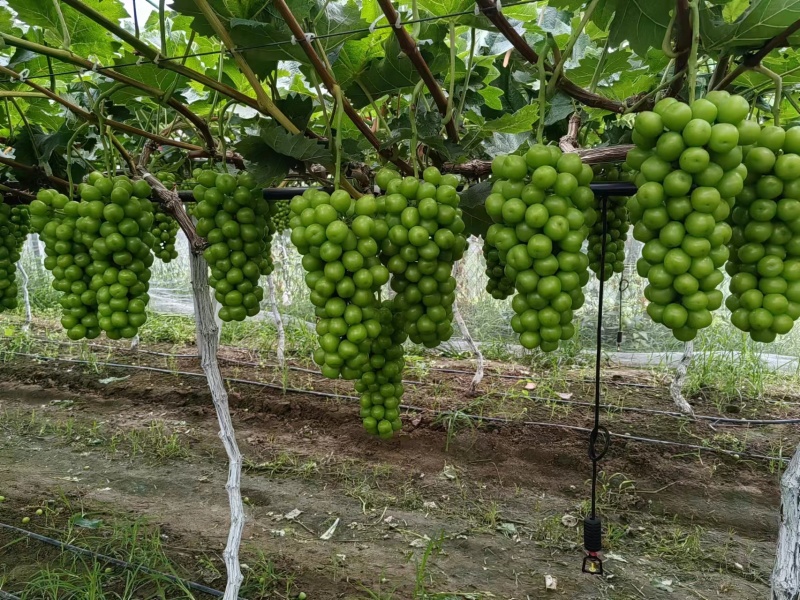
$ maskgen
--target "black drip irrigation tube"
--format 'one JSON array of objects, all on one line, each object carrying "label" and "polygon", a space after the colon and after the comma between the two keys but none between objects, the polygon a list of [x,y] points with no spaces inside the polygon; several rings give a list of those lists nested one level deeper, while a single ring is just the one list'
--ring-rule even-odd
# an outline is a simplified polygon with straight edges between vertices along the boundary
[{"label": "black drip irrigation tube", "polygon": [[[189,589],[219,598],[224,597],[224,593],[220,591],[201,584],[158,571],[142,565],[133,564],[128,562],[98,553],[26,530],[0,522],[0,527],[13,532],[76,554],[88,556],[100,562],[111,564],[118,567],[160,577]],[[16,596],[0,591],[0,599],[21,600]]]},{"label": "black drip irrigation tube", "polygon": [[[431,414],[436,417],[444,417],[457,414],[472,421],[508,425],[519,425],[560,429],[578,432],[592,432],[587,428],[557,423],[517,420],[500,417],[488,417],[455,411],[440,411],[401,403],[400,408],[411,412]],[[769,456],[757,453],[737,452],[674,441],[612,433],[611,436],[632,441],[677,447],[731,456],[738,459],[743,457],[769,461],[789,462],[788,458]],[[149,371],[163,374],[205,378],[205,374],[201,373],[172,370],[154,367],[74,359],[68,359],[24,353],[12,353],[18,356],[41,360],[61,362],[73,364],[89,364],[115,368]],[[301,395],[308,395],[346,400],[359,401],[360,397],[333,393],[285,387],[279,385],[236,378],[222,377],[225,382],[268,388]]]},{"label": "black drip irrigation tube", "polygon": [[[720,416],[695,414],[691,417],[679,412],[608,404],[600,404],[600,408],[609,411],[632,412],[665,416],[688,421],[695,420],[708,421],[712,423],[724,423],[745,427],[749,426],[788,425],[800,424],[800,418],[774,419],[742,419]],[[87,344],[91,347],[126,353],[141,353],[164,357],[200,359],[196,354],[173,354],[144,350],[129,350],[96,344]],[[545,403],[587,407],[594,406],[594,403],[556,398],[549,398],[527,394],[526,398]],[[280,366],[272,363],[259,363],[227,358],[217,356],[218,360],[230,363],[260,368]],[[320,371],[288,364],[286,369],[322,376]],[[35,338],[39,341],[60,345],[75,347],[80,344],[42,338]],[[512,375],[496,374],[493,376],[526,380],[532,377]],[[418,385],[431,385],[431,383],[411,380],[402,380],[403,384]],[[246,380],[229,380],[243,383],[271,386],[271,384]],[[469,371],[438,369],[437,372],[460,373],[472,375]],[[147,369],[158,369],[154,367],[135,365],[127,365],[132,368]],[[491,392],[487,395],[498,396],[506,396],[501,392]],[[289,391],[302,394],[303,390],[286,388]],[[39,357],[41,355],[30,355],[14,352],[14,354]],[[274,385],[275,389],[285,389],[281,386]],[[312,390],[304,393],[320,394]],[[593,381],[583,380],[587,383],[594,383]],[[175,373],[177,372],[164,370],[164,372]],[[652,386],[655,390],[658,386]]]}]

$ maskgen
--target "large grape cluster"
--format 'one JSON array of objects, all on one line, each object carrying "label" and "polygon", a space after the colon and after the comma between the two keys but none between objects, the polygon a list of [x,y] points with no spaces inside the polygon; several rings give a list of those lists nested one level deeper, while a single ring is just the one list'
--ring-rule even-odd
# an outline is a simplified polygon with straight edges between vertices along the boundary
[{"label": "large grape cluster", "polygon": [[598,217],[593,207],[594,195],[588,186],[592,179],[592,169],[573,153],[564,154],[554,146],[535,145],[523,156],[513,155],[496,157],[493,164],[494,185],[485,205],[487,212],[494,222],[487,234],[487,241],[498,249],[500,260],[505,263],[505,275],[514,282],[517,292],[511,303],[515,314],[511,322],[513,330],[520,335],[520,343],[527,349],[540,348],[544,351],[557,350],[560,341],[572,338],[576,330],[572,323],[574,312],[586,302],[582,290],[589,278],[588,257],[580,251],[590,228]]},{"label": "large grape cluster", "polygon": [[787,131],[775,126],[766,126],[759,134],[755,143],[745,149],[744,163],[748,172],[744,188],[737,196],[731,218],[734,226],[729,248],[731,255],[725,270],[731,275],[730,286],[731,294],[726,301],[734,326],[750,334],[752,340],[771,343],[778,334],[787,334],[800,316],[800,127],[793,127]]},{"label": "large grape cluster", "polygon": [[103,330],[109,339],[134,338],[145,321],[151,266],[154,259],[151,249],[155,241],[150,231],[153,221],[150,187],[143,181],[132,182],[126,177],[107,178],[95,171],[79,187],[80,203],[52,190],[41,190],[30,207],[32,225],[45,243],[45,266],[54,275],[53,288],[63,293],[60,303],[63,309],[61,323],[70,339],[96,338]]},{"label": "large grape cluster", "polygon": [[650,284],[644,289],[648,303],[647,312],[655,322],[665,324],[680,341],[691,341],[700,329],[712,324],[712,312],[721,306],[724,297],[718,288],[724,278],[720,268],[728,261],[731,229],[727,221],[736,195],[742,192],[747,170],[742,163],[742,145],[752,144],[758,137],[759,125],[746,119],[750,105],[744,98],[723,92],[710,92],[707,96],[688,105],[671,98],[662,99],[651,112],[640,112],[635,121],[633,137],[636,147],[628,153],[627,163],[640,171],[636,178],[638,191],[629,203],[636,240],[645,243],[636,269]]},{"label": "large grape cluster", "polygon": [[16,265],[20,258],[21,250],[29,230],[29,215],[28,208],[24,206],[11,206],[0,202],[0,312],[17,307],[18,303],[17,297],[18,289],[16,282]]},{"label": "large grape cluster", "polygon": [[625,243],[628,238],[628,231],[630,227],[629,214],[627,208],[628,197],[612,196],[606,200],[606,235],[604,243],[603,236],[602,208],[599,201],[595,201],[594,207],[598,217],[588,236],[588,249],[589,267],[599,279],[601,274],[601,267],[600,263],[603,250],[603,243],[605,244],[605,265],[602,271],[606,282],[615,274],[622,273],[624,269],[625,253]]},{"label": "large grape cluster", "polygon": [[393,302],[379,303],[377,291],[388,282],[390,274],[379,258],[379,242],[387,236],[386,222],[380,217],[378,202],[374,196],[364,196],[355,201],[345,191],[337,191],[330,195],[321,190],[310,189],[291,201],[291,240],[301,254],[311,301],[315,308],[319,346],[313,356],[326,378],[356,380],[356,388],[361,394],[361,416],[367,432],[387,437],[400,427],[398,407],[403,390],[400,377],[404,366],[402,344],[406,338],[402,325],[402,315],[392,310]]},{"label": "large grape cluster", "polygon": [[365,196],[354,202],[346,191],[337,191],[330,195],[323,191],[311,189],[291,200],[292,226],[291,240],[303,256],[302,264],[306,272],[305,282],[311,291],[310,298],[318,318],[317,329],[320,347],[314,357],[326,378],[356,380],[369,363],[371,342],[381,334],[381,324],[378,319],[376,290],[388,281],[389,272],[379,261],[375,226],[382,222],[375,219],[376,201],[373,196]]},{"label": "large grape cluster", "polygon": [[192,191],[197,202],[192,213],[197,219],[196,232],[211,244],[204,252],[204,257],[211,267],[210,285],[215,291],[215,298],[220,304],[219,317],[224,321],[242,321],[259,313],[265,290],[258,284],[261,276],[270,274],[273,269],[270,254],[271,235],[267,223],[269,207],[256,185],[255,179],[245,171],[237,176],[202,169],[197,176],[198,183]]},{"label": "large grape cluster", "polygon": [[453,263],[462,257],[466,247],[465,226],[459,207],[458,178],[452,175],[442,175],[434,166],[424,170],[422,181],[412,177],[403,178],[394,171],[387,169],[380,171],[375,181],[387,192],[384,202],[387,235],[381,245],[381,256],[392,275],[391,287],[397,294],[394,300],[395,309],[402,312],[405,330],[412,342],[432,348],[451,338],[453,330],[451,321],[455,299],[456,281],[452,275]]}]

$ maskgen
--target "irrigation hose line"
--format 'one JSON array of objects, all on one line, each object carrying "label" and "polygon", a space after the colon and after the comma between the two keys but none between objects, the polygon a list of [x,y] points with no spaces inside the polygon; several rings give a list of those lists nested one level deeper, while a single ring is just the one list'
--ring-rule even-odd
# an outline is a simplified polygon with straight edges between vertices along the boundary
[{"label": "irrigation hose line", "polygon": [[[774,419],[739,419],[721,416],[705,415],[695,415],[691,417],[679,412],[635,407],[622,406],[600,403],[602,410],[612,411],[633,412],[658,415],[684,420],[697,420],[708,421],[713,424],[720,423],[743,426],[758,425],[762,426],[771,425],[789,425],[800,424],[800,418]],[[86,344],[90,347],[124,353],[139,353],[163,357],[191,359],[199,359],[198,355],[188,354],[172,354],[154,351],[142,350],[131,350],[98,344]],[[594,406],[594,403],[530,395],[526,395],[528,399],[542,402],[574,406]],[[249,366],[260,368],[270,367],[279,368],[279,365],[270,363],[259,363],[228,358],[218,356],[218,360],[233,364]],[[47,343],[76,347],[80,347],[79,343],[38,338],[32,338]],[[286,369],[322,376],[320,371],[292,365],[287,365]],[[431,385],[428,381],[402,380],[402,383],[413,385]],[[438,369],[430,368],[439,372],[460,373],[474,375],[468,371]],[[495,376],[527,380],[531,378],[512,375],[495,374]],[[506,396],[501,392],[491,392],[487,395],[498,396]],[[657,386],[644,386],[644,384],[628,384],[633,385],[657,389]],[[587,384],[595,381],[586,379]]]},{"label": "irrigation hose line", "polygon": [[[401,404],[400,408],[411,412],[432,414],[435,418],[456,414],[473,421],[512,425],[558,428],[570,431],[590,433],[592,429],[557,423],[507,419],[502,417],[489,417],[453,411],[438,411],[427,408]],[[737,459],[743,457],[769,461],[789,462],[788,458],[769,456],[756,453],[732,451],[674,441],[611,433],[609,436],[637,442],[671,446],[731,456]],[[11,352],[11,354],[40,360],[61,362],[75,364],[91,364],[114,368],[141,370],[171,375],[206,378],[205,374],[117,363],[60,358],[24,353]],[[228,377],[223,377],[223,381],[268,388],[291,393],[348,400],[359,401],[360,397],[319,391],[290,388],[268,383]]]},{"label": "irrigation hose line", "polygon": [[0,522],[0,527],[53,546],[78,554],[91,557],[101,562],[112,564],[119,567],[161,577],[195,591],[220,598],[224,597],[224,593],[220,591],[195,582],[190,581],[152,569],[146,566],[134,564],[98,553],[26,530]]}]

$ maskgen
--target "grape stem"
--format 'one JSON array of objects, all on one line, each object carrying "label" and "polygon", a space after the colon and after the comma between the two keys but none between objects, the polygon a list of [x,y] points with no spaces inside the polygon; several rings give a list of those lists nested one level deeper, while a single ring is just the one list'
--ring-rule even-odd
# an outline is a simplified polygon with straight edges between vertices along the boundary
[{"label": "grape stem", "polygon": [[674,59],[678,57],[679,53],[672,47],[672,36],[676,19],[678,13],[677,9],[672,12],[670,20],[666,29],[664,37],[662,41],[662,53],[669,58]]},{"label": "grape stem", "polygon": [[[455,21],[451,20],[449,24],[450,56],[450,65],[449,76],[450,82],[447,103],[447,109],[443,119],[443,124],[448,124],[453,120],[454,116],[455,70],[456,72],[456,38]],[[456,122],[456,129],[458,125]]]},{"label": "grape stem", "polygon": [[545,57],[545,53],[544,52],[539,55],[537,62],[539,77],[539,91],[538,95],[539,105],[539,119],[537,129],[537,143],[542,144],[544,135],[544,126],[547,104],[547,76],[544,65]]},{"label": "grape stem", "polygon": [[414,88],[411,99],[410,112],[410,124],[412,132],[412,136],[410,142],[410,155],[414,171],[414,176],[418,178],[419,176],[418,138],[417,115],[417,104],[423,88],[424,82],[420,80]]},{"label": "grape stem", "polygon": [[700,25],[699,0],[690,0],[689,2],[691,13],[692,39],[690,52],[688,60],[688,94],[690,104],[695,101],[696,91],[697,65],[697,60],[700,37]]},{"label": "grape stem", "polygon": [[53,4],[57,15],[62,32],[62,49],[69,51],[71,40],[68,27],[61,9],[59,0],[53,0]]},{"label": "grape stem", "polygon": [[601,54],[598,60],[598,63],[595,68],[589,88],[590,92],[594,93],[596,89],[600,79],[608,52],[610,37],[607,37],[604,44]]},{"label": "grape stem", "polygon": [[674,74],[672,78],[662,83],[657,87],[639,99],[632,105],[625,110],[625,114],[635,112],[659,91],[668,87],[675,81],[683,77],[685,71],[681,71]]},{"label": "grape stem", "polygon": [[564,68],[566,61],[571,57],[574,47],[589,21],[597,6],[600,0],[592,0],[584,12],[581,20],[577,27],[573,30],[569,39],[557,63],[553,68],[547,91],[549,98],[553,96]]},{"label": "grape stem", "polygon": [[764,66],[759,64],[753,70],[771,79],[775,86],[774,99],[772,105],[772,112],[775,126],[780,126],[780,120],[781,104],[783,97],[783,86],[782,77],[773,71]]},{"label": "grape stem", "polygon": [[343,94],[340,86],[336,85],[332,91],[336,100],[335,119],[335,125],[336,129],[333,141],[335,159],[334,176],[334,189],[338,190],[340,186],[341,176],[342,152],[342,136],[341,132],[342,126],[342,116],[344,112],[343,107]]},{"label": "grape stem", "polygon": [[66,147],[66,153],[67,171],[69,190],[70,200],[74,200],[75,187],[73,183],[72,172],[72,161],[73,147],[78,135],[88,127],[88,123],[84,122],[78,127],[70,138]]},{"label": "grape stem", "polygon": [[576,111],[571,116],[569,120],[567,135],[562,136],[559,141],[559,147],[563,152],[568,153],[576,152],[580,149],[578,142],[579,133],[581,125],[581,117],[580,113]]},{"label": "grape stem", "polygon": [[476,45],[476,31],[473,26],[470,30],[470,47],[466,70],[465,78],[463,84],[463,90],[457,111],[455,117],[457,125],[461,119],[465,105],[467,94],[469,90],[469,86],[471,75],[473,68]]}]

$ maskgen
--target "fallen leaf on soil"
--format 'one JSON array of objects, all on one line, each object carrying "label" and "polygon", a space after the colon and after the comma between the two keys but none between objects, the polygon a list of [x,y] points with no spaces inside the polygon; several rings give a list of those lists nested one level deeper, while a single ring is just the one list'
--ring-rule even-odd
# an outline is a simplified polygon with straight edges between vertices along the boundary
[{"label": "fallen leaf on soil", "polygon": [[423,538],[418,538],[412,541],[409,545],[410,547],[419,548],[423,548],[427,546],[431,539],[426,536],[421,537]]},{"label": "fallen leaf on soil", "polygon": [[528,390],[534,390],[537,386],[537,384],[533,382],[528,382],[527,384],[526,382],[525,389]]},{"label": "fallen leaf on soil", "polygon": [[116,382],[123,381],[129,379],[130,376],[124,376],[122,377],[110,377],[102,379],[98,381],[101,384],[105,385],[110,384]]},{"label": "fallen leaf on soil", "polygon": [[517,533],[516,526],[512,523],[502,523],[497,526],[497,530],[507,535],[513,535]]},{"label": "fallen leaf on soil", "polygon": [[628,563],[628,561],[620,555],[613,553],[609,553],[605,554],[605,558],[619,562]]},{"label": "fallen leaf on soil", "polygon": [[286,513],[283,517],[288,520],[293,520],[300,516],[303,512],[297,509],[294,509],[288,513]]},{"label": "fallen leaf on soil", "polygon": [[339,523],[341,519],[337,518],[334,522],[320,537],[321,540],[330,540],[334,534]]},{"label": "fallen leaf on soil", "polygon": [[573,397],[573,393],[557,393],[556,395],[561,399],[565,400],[569,400]]},{"label": "fallen leaf on soil", "polygon": [[652,586],[657,589],[665,591],[672,593],[675,590],[671,587],[673,582],[671,579],[666,579],[661,581],[654,581]]},{"label": "fallen leaf on soil", "polygon": [[427,501],[423,503],[423,508],[428,509],[434,509],[438,508],[437,505],[434,501]]},{"label": "fallen leaf on soil", "polygon": [[103,521],[99,519],[89,519],[79,516],[72,519],[72,524],[78,527],[90,529],[98,529],[103,525]]},{"label": "fallen leaf on soil", "polygon": [[553,591],[557,590],[557,579],[554,577],[550,575],[545,575],[545,585],[547,590],[553,590]]},{"label": "fallen leaf on soil", "polygon": [[445,477],[449,479],[456,479],[457,475],[455,468],[451,465],[445,464],[443,471],[444,478]]},{"label": "fallen leaf on soil", "polygon": [[569,514],[562,515],[561,521],[562,525],[569,528],[576,527],[578,523],[578,519],[574,516]]}]

